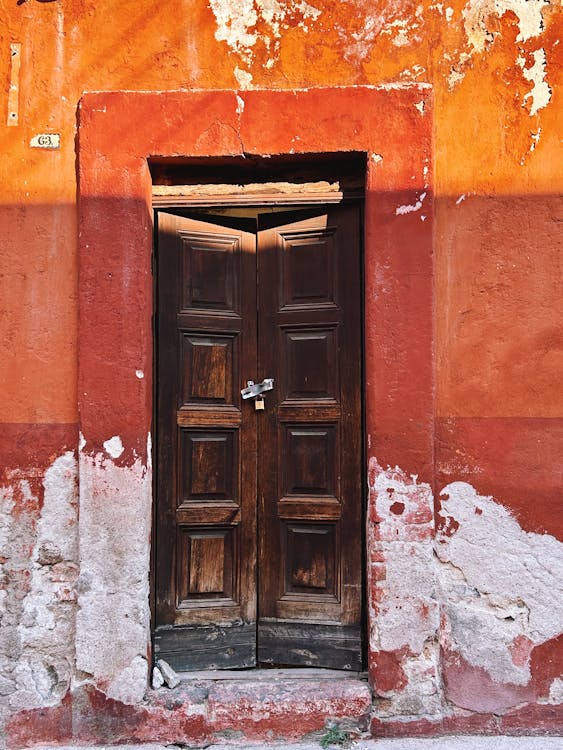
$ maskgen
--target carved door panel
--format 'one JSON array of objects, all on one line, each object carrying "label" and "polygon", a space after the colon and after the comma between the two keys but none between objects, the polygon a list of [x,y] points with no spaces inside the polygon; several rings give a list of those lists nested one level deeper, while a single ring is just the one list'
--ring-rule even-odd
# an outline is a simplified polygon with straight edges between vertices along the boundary
[{"label": "carved door panel", "polygon": [[[258,215],[253,219],[208,216],[203,220],[158,213],[157,487],[155,652],[178,669],[241,668],[260,663],[357,669],[361,668],[361,328],[359,211],[355,206],[343,206]],[[274,377],[274,390],[266,394],[263,411],[256,410],[253,400],[242,401],[240,391],[249,379],[257,381]]]},{"label": "carved door panel", "polygon": [[177,669],[238,668],[255,665],[256,637],[256,417],[250,409],[241,409],[240,382],[256,361],[256,235],[243,230],[237,220],[229,227],[159,212],[158,216],[157,411],[157,500],[154,653]]},{"label": "carved door panel", "polygon": [[359,216],[356,206],[339,206],[279,225],[277,217],[263,217],[258,236],[259,355],[260,373],[276,378],[274,391],[266,398],[266,409],[258,421],[259,451],[259,548],[260,574],[258,652],[260,662],[356,669],[361,669],[361,515],[361,325]]}]

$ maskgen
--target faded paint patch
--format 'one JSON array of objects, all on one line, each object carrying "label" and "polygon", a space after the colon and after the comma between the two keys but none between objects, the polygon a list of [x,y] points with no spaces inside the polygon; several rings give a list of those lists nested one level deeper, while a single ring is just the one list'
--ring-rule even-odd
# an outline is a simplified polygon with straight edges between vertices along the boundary
[{"label": "faded paint patch", "polygon": [[362,12],[366,7],[365,3],[355,1],[355,6],[350,14],[350,23],[346,25],[336,24],[335,27],[343,47],[345,60],[356,64],[365,61],[371,54],[378,38],[386,39],[395,47],[401,48],[422,41],[419,33],[423,24],[424,5],[407,9],[404,4],[387,0],[377,5],[376,13],[374,5],[366,12]]}]

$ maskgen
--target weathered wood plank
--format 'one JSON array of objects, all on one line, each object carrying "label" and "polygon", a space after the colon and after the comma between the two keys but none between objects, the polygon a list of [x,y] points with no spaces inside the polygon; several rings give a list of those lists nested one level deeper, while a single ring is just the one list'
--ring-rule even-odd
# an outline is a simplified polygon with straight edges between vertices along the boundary
[{"label": "weathered wood plank", "polygon": [[224,407],[220,409],[211,407],[182,407],[177,412],[177,425],[181,427],[240,427],[242,420],[242,415],[240,409]]},{"label": "weathered wood plank", "polygon": [[191,503],[179,506],[176,512],[176,522],[181,525],[198,526],[202,525],[207,526],[211,524],[219,524],[236,525],[240,523],[241,519],[240,507],[232,503],[203,503],[199,504]]},{"label": "weathered wood plank", "polygon": [[154,640],[155,657],[167,661],[176,671],[185,671],[223,669],[239,669],[253,667],[256,663],[256,627],[254,623],[244,623],[227,626],[210,626],[159,628],[155,631]]},{"label": "weathered wood plank", "polygon": [[290,666],[293,665],[359,671],[361,670],[361,626],[350,626],[283,621],[260,621],[258,625],[258,663]]}]

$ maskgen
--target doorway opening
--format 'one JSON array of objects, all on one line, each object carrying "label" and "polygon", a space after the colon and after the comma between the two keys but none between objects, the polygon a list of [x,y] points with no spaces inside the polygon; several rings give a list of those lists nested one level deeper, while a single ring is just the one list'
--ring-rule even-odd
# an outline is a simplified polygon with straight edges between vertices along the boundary
[{"label": "doorway opening", "polygon": [[347,154],[333,158],[172,161],[151,161],[155,198],[156,341],[155,362],[155,485],[156,507],[153,552],[153,652],[180,671],[251,668],[257,666],[317,667],[361,671],[364,657],[364,521],[362,269],[362,191],[365,178],[365,155]]}]

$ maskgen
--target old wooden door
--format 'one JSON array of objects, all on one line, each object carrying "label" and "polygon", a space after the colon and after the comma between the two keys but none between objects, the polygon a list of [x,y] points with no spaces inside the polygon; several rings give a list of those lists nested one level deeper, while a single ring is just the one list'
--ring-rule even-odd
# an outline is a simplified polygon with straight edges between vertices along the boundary
[{"label": "old wooden door", "polygon": [[[157,485],[155,653],[178,669],[243,668],[257,663],[359,669],[361,665],[362,514],[361,467],[361,336],[360,227],[358,206],[342,205],[244,217],[158,214]],[[265,395],[264,408],[239,393],[249,379],[257,382],[273,377],[275,387]]]}]

